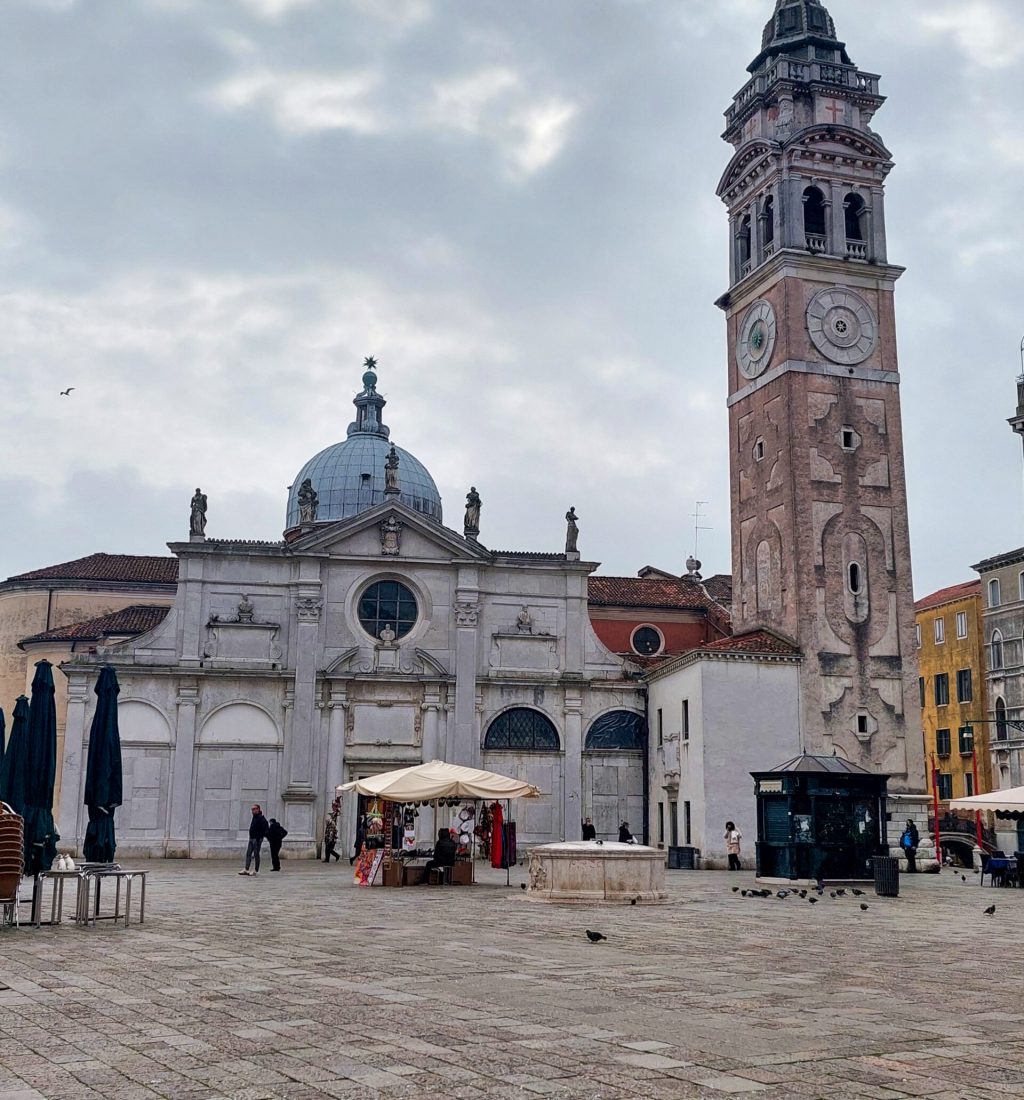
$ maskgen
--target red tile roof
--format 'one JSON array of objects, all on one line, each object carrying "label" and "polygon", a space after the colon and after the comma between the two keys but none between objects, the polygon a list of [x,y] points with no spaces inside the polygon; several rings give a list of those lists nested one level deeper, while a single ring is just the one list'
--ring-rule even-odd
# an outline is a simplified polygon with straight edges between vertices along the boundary
[{"label": "red tile roof", "polygon": [[799,656],[801,651],[795,644],[774,632],[763,630],[754,630],[712,642],[700,647],[700,649],[718,652],[734,652],[779,655],[784,656]]},{"label": "red tile roof", "polygon": [[134,605],[93,619],[70,624],[24,638],[18,645],[46,642],[71,642],[98,641],[110,637],[142,634],[160,624],[170,610],[168,606]]},{"label": "red tile roof", "polygon": [[981,595],[981,583],[980,579],[973,580],[939,590],[923,598],[915,603],[915,611],[920,612],[958,600]]},{"label": "red tile roof", "polygon": [[96,553],[83,558],[9,577],[8,581],[67,580],[176,585],[178,574],[178,559],[174,557],[131,555],[115,555]]},{"label": "red tile roof", "polygon": [[625,577],[591,576],[588,583],[589,603],[594,606],[704,610],[714,607],[719,610],[727,610],[700,582],[687,578],[646,577],[642,578]]}]

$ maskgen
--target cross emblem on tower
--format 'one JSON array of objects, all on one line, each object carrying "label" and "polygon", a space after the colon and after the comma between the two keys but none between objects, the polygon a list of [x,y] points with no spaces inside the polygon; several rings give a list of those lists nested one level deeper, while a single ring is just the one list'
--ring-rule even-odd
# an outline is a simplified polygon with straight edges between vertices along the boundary
[{"label": "cross emblem on tower", "polygon": [[831,115],[831,123],[836,124],[844,114],[844,105],[839,101],[831,100],[826,102],[824,110]]}]

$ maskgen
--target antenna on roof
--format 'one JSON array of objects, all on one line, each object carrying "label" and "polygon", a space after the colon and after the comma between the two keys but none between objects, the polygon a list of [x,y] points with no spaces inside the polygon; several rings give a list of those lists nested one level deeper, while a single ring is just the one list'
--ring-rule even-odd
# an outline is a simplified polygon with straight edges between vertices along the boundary
[{"label": "antenna on roof", "polygon": [[706,506],[708,502],[698,501],[695,502],[695,512],[690,515],[694,520],[694,532],[693,555],[694,559],[698,557],[698,552],[699,532],[712,530],[711,526],[702,526],[700,521],[704,518],[701,514],[702,507]]}]

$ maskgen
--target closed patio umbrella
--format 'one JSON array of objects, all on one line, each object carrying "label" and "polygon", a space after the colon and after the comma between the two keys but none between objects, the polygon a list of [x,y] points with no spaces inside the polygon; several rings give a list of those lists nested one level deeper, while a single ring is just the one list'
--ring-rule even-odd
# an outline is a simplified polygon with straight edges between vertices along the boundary
[{"label": "closed patio umbrella", "polygon": [[90,862],[113,863],[116,848],[114,809],[122,804],[122,764],[118,722],[117,698],[120,690],[115,671],[111,666],[105,666],[101,671],[94,689],[98,701],[90,730],[84,798],[89,818],[83,849],[85,859]]},{"label": "closed patio umbrella", "polygon": [[56,716],[52,667],[50,662],[43,660],[36,663],[36,672],[32,681],[27,733],[27,769],[24,805],[21,813],[24,820],[26,857],[25,873],[33,875],[50,869],[57,854],[56,844],[60,838],[55,827],[52,811],[56,766]]},{"label": "closed patio umbrella", "polygon": [[5,742],[6,720],[4,712],[2,708],[0,708],[0,760],[1,762],[5,751]]},{"label": "closed patio umbrella", "polygon": [[0,800],[8,803],[20,816],[24,805],[27,770],[27,728],[29,712],[29,699],[23,695],[17,698],[12,717],[11,731],[6,750],[0,762]]}]

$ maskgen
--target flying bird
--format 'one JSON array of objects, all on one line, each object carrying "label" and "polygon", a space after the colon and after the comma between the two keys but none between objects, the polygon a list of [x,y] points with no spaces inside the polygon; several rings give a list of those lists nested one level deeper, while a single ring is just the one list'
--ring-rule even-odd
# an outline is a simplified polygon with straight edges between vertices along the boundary
[{"label": "flying bird", "polygon": [[864,903],[860,903],[860,907],[861,911],[867,911],[869,908],[868,904]]},{"label": "flying bird", "polygon": [[586,935],[590,942],[595,943],[607,939],[607,937],[599,932],[588,930],[586,930]]},{"label": "flying bird", "polygon": [[70,387],[64,391],[60,391],[60,396],[68,396],[76,387]]},{"label": "flying bird", "polygon": [[996,908],[995,903],[987,908],[983,911],[985,915],[994,915]]}]

